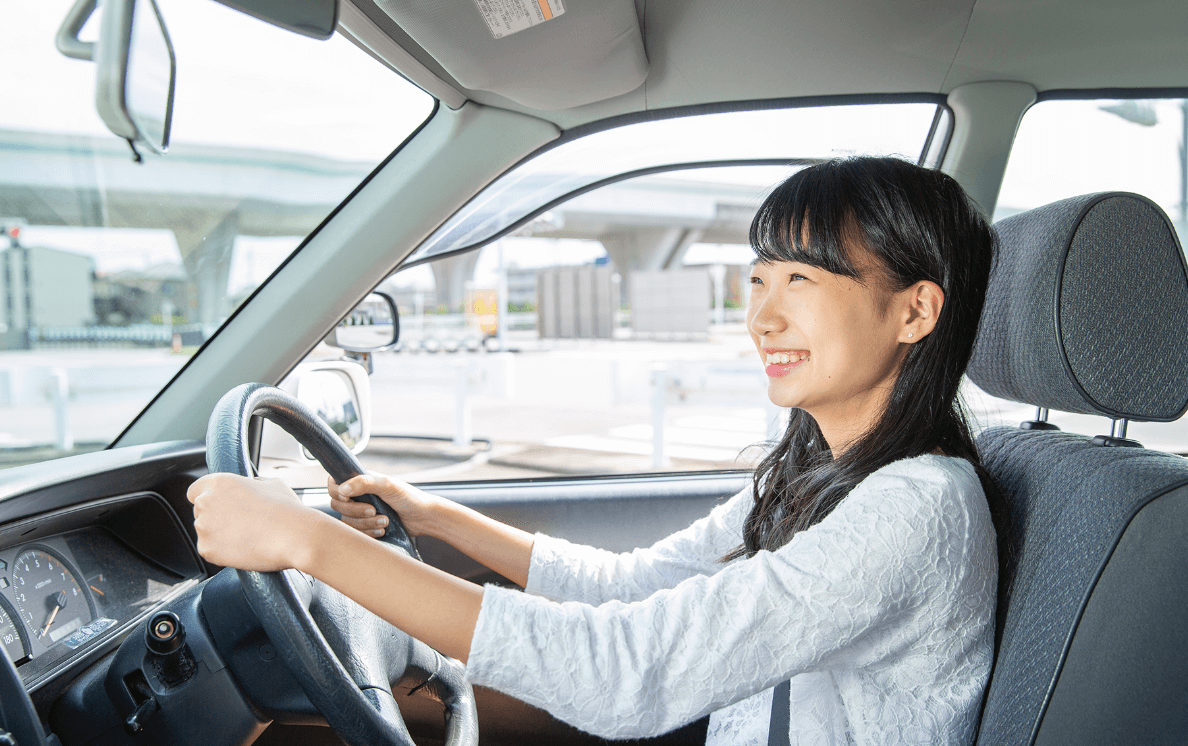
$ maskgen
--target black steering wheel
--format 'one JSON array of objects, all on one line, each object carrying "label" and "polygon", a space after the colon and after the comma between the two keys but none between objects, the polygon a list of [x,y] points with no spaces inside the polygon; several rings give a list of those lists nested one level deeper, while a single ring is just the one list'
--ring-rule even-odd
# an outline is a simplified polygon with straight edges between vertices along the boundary
[{"label": "black steering wheel", "polygon": [[[398,681],[445,704],[447,746],[478,746],[477,713],[472,690],[465,678],[463,665],[415,640],[328,586],[294,570],[266,573],[238,570],[243,593],[284,662],[331,727],[350,746],[413,746],[391,688]],[[257,414],[279,425],[309,450],[338,483],[365,472],[360,464],[328,426],[298,400],[274,387],[252,382],[232,389],[219,401],[209,421],[207,433],[207,464],[210,471],[251,476],[247,434],[250,418]],[[381,539],[420,560],[419,554],[398,516],[379,497],[370,494],[356,499],[372,504],[379,513],[388,516],[388,529]]]}]

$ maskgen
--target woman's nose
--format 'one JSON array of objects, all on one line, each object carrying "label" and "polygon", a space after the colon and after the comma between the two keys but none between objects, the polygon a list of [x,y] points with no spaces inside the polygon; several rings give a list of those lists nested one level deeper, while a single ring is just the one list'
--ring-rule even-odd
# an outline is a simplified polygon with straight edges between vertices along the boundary
[{"label": "woman's nose", "polygon": [[749,325],[751,331],[758,335],[773,332],[782,331],[787,325],[786,317],[778,302],[774,302],[770,294],[758,301],[758,305],[753,307]]}]

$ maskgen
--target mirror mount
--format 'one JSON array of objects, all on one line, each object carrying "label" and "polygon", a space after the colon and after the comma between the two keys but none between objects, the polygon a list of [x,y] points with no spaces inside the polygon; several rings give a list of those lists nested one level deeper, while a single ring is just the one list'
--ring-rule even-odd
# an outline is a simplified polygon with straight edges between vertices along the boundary
[{"label": "mirror mount", "polygon": [[368,375],[374,374],[374,359],[371,352],[359,352],[344,350],[343,359],[357,363],[365,369]]},{"label": "mirror mount", "polygon": [[77,0],[68,13],[55,38],[55,44],[60,53],[68,57],[88,61],[95,61],[95,42],[83,42],[79,37],[82,29],[93,13],[97,6],[97,0]]}]

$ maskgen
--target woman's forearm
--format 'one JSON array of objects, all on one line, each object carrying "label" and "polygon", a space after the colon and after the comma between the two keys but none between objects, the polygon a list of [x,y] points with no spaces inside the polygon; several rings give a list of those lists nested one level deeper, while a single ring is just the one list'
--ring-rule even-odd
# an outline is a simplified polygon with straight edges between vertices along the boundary
[{"label": "woman's forearm", "polygon": [[445,654],[463,662],[467,660],[483,596],[481,587],[411,558],[387,544],[376,541],[334,519],[318,516],[304,536],[292,565],[329,585],[400,629]]},{"label": "woman's forearm", "polygon": [[374,494],[395,510],[412,536],[430,536],[444,541],[480,563],[522,586],[526,584],[534,539],[532,535],[486,517],[476,511],[382,474],[362,474],[338,484],[332,479],[327,481],[332,508],[341,514],[345,523],[372,536],[383,536],[387,518],[377,515],[371,505],[353,500],[356,495]]},{"label": "woman's forearm", "polygon": [[434,517],[426,533],[449,544],[473,559],[522,587],[526,587],[534,539],[533,535],[485,516],[474,510],[445,499],[440,499],[434,510]]}]

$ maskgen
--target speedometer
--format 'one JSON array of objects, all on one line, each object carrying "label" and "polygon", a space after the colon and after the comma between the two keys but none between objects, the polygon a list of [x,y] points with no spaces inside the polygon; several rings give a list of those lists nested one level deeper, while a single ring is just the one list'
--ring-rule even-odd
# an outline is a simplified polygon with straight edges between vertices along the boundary
[{"label": "speedometer", "polygon": [[0,645],[9,659],[15,664],[23,663],[29,654],[25,646],[24,635],[19,624],[15,619],[4,599],[0,597]]},{"label": "speedometer", "polygon": [[12,587],[19,614],[34,639],[49,647],[92,620],[93,614],[89,597],[66,562],[50,550],[42,547],[30,547],[21,552],[13,564]]}]

